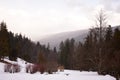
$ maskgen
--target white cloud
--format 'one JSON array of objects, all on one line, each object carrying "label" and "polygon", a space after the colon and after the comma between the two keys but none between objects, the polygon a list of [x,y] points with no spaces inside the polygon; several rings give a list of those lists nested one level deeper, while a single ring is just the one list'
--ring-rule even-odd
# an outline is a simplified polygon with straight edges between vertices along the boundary
[{"label": "white cloud", "polygon": [[[1,2],[0,5],[0,21],[4,20],[6,23],[7,21],[8,29],[16,33],[20,33],[24,34],[29,37],[35,40],[35,38],[45,35],[47,35],[59,32],[66,31],[81,29],[84,29],[89,27],[93,25],[94,24],[93,21],[92,22],[96,10],[100,10],[98,9],[103,8],[107,11],[108,15],[109,13],[114,16],[111,17],[112,20],[108,22],[113,25],[119,24],[120,19],[119,8],[120,7],[117,1],[119,1],[120,0],[113,1],[115,0],[92,0],[94,1],[88,0],[52,0],[51,2],[47,0],[43,1],[44,0],[34,0],[36,1],[29,0],[25,0],[19,1],[15,0],[9,1],[6,0],[2,3],[4,4],[3,6]],[[13,1],[13,4],[7,4],[10,3],[12,3]],[[49,2],[44,2],[47,1]],[[5,2],[9,2],[7,3]],[[13,5],[14,4],[16,5]],[[115,19],[112,19],[113,18]]]}]

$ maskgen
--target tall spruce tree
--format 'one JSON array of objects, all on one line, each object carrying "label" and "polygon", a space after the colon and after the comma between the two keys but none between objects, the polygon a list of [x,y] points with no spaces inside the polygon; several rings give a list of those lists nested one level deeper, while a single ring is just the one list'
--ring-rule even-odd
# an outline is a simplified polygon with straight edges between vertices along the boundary
[{"label": "tall spruce tree", "polygon": [[7,29],[6,23],[2,22],[1,21],[0,28],[0,59],[5,56],[8,56],[9,54],[9,35]]}]

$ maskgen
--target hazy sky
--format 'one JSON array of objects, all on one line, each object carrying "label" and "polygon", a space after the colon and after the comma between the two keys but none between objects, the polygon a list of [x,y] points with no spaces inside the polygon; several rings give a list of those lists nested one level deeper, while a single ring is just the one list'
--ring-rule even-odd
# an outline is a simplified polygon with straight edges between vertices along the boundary
[{"label": "hazy sky", "polygon": [[44,37],[45,35],[49,35],[52,34],[66,31],[70,31],[83,29],[90,28],[93,24],[94,26],[93,20],[94,22],[94,16],[96,11],[102,8],[105,10],[108,15],[110,20],[108,22],[109,24],[114,25],[119,25],[120,23],[120,0],[0,0],[0,21],[4,21],[3,20],[7,23],[8,29],[9,30],[15,33],[21,33],[26,36],[32,39],[33,40]]}]

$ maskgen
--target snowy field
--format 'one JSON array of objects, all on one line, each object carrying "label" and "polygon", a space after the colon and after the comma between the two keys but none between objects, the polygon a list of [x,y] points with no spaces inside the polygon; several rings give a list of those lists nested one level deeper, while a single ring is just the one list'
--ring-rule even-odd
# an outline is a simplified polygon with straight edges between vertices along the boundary
[{"label": "snowy field", "polygon": [[53,74],[46,74],[48,73],[41,74],[38,72],[34,74],[26,73],[25,72],[25,65],[26,67],[25,61],[24,61],[20,59],[18,59],[18,62],[10,61],[6,59],[4,60],[12,63],[18,63],[21,67],[21,72],[17,73],[5,73],[4,70],[4,65],[5,65],[4,63],[0,63],[0,80],[116,80],[115,78],[109,75],[104,75],[106,76],[100,75],[98,75],[97,72],[91,72],[81,71],[83,72],[72,70],[66,70],[63,72],[57,72]]}]

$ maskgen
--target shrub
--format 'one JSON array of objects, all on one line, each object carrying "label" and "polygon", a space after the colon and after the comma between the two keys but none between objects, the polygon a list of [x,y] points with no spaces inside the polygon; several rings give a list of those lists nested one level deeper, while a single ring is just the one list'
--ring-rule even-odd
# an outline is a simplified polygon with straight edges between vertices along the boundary
[{"label": "shrub", "polygon": [[20,66],[17,64],[5,64],[4,68],[4,72],[8,72],[13,73],[20,72]]},{"label": "shrub", "polygon": [[26,66],[26,73],[30,73],[31,72],[31,68],[32,66],[30,64]]},{"label": "shrub", "polygon": [[36,65],[32,65],[30,71],[31,74],[36,73],[38,70],[38,66]]},{"label": "shrub", "polygon": [[18,64],[14,64],[13,66],[14,72],[20,72],[20,66]]},{"label": "shrub", "polygon": [[53,72],[57,72],[57,66],[58,64],[54,61],[49,61],[48,63],[47,61],[46,70],[49,74],[52,74]]},{"label": "shrub", "polygon": [[64,66],[59,66],[58,69],[59,71],[63,72],[64,70]]},{"label": "shrub", "polygon": [[26,66],[26,73],[31,73],[31,74],[36,72],[35,69],[32,68],[35,68],[34,65],[30,65],[30,64]]},{"label": "shrub", "polygon": [[43,65],[39,65],[39,67],[38,67],[41,74],[43,74],[45,71],[45,67]]},{"label": "shrub", "polygon": [[31,73],[32,74],[37,72],[38,70],[42,75],[44,73],[45,69],[46,68],[42,65],[37,64],[31,65],[30,64],[26,66],[26,71],[27,73]]},{"label": "shrub", "polygon": [[9,72],[11,67],[11,64],[5,64],[4,67],[4,72]]}]

